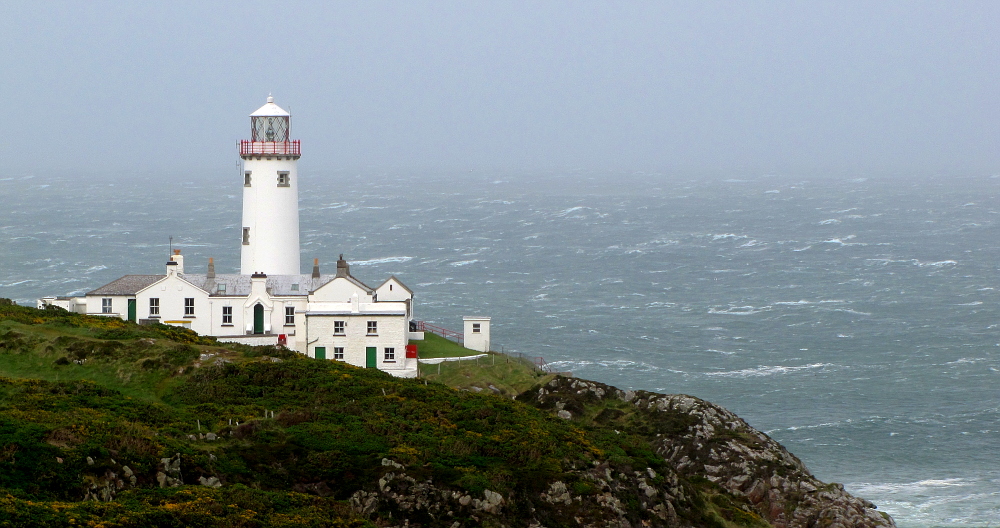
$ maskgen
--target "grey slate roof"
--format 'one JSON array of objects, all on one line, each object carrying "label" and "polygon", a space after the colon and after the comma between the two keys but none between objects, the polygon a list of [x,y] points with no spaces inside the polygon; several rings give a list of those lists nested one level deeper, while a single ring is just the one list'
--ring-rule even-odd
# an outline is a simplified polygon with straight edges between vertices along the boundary
[{"label": "grey slate roof", "polygon": [[[179,277],[214,296],[248,296],[251,291],[251,277],[247,275],[233,274],[217,274],[214,279],[210,279],[204,274],[180,274]],[[299,274],[295,275],[267,275],[266,286],[272,296],[304,296],[336,278],[333,274],[322,275],[319,279],[312,278],[311,274]],[[126,275],[85,295],[132,295],[165,277],[165,275]],[[346,278],[355,284],[371,292],[374,290],[349,274]],[[219,284],[225,284],[225,291],[219,291]],[[298,284],[298,290],[291,289],[294,284]]]},{"label": "grey slate roof", "polygon": [[[214,279],[209,279],[205,274],[183,274],[179,277],[215,296],[248,296],[251,292],[251,277],[247,275],[233,274],[217,274]],[[272,296],[303,296],[334,279],[336,275],[323,275],[318,279],[313,279],[311,274],[299,274],[295,275],[267,275],[266,286]],[[225,291],[219,291],[219,284],[225,284]],[[292,286],[298,284],[298,289],[293,291]]]},{"label": "grey slate roof", "polygon": [[87,295],[131,295],[163,278],[166,275],[127,275],[85,294]]}]

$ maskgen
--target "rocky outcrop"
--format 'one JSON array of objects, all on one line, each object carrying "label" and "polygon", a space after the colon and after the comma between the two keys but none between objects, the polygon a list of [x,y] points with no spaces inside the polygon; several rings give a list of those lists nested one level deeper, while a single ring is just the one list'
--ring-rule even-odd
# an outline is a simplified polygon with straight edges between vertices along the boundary
[{"label": "rocky outcrop", "polygon": [[181,469],[181,456],[178,452],[174,457],[164,458],[160,459],[159,470],[155,476],[160,488],[173,487],[177,487],[184,484]]},{"label": "rocky outcrop", "polygon": [[[558,377],[518,398],[551,410],[561,417],[567,411],[579,416],[591,415],[595,421],[622,420],[629,416],[630,426],[645,426],[655,452],[663,458],[671,469],[668,482],[704,478],[713,483],[777,528],[870,528],[895,526],[891,517],[878,511],[872,502],[849,495],[840,484],[824,484],[811,475],[801,461],[765,434],[754,429],[736,415],[718,406],[691,396],[624,391],[596,382]],[[642,491],[652,497],[662,494],[674,498],[678,487],[645,483]],[[556,492],[556,497],[563,498],[565,494]]]}]

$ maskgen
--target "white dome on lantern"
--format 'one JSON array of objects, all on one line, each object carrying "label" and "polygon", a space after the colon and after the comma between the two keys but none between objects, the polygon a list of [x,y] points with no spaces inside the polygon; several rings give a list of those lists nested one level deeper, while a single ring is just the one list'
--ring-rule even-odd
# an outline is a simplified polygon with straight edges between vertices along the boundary
[{"label": "white dome on lantern", "polygon": [[273,97],[269,95],[266,104],[249,115],[252,117],[263,117],[286,116],[291,116],[288,112],[277,105],[273,101]]}]

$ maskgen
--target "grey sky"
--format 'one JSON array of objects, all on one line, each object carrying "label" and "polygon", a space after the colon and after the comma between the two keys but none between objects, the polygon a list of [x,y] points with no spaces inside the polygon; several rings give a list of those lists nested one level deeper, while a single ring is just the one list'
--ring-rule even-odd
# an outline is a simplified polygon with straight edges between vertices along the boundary
[{"label": "grey sky", "polygon": [[55,170],[93,172],[146,170],[226,171],[236,163],[234,142],[248,135],[248,116],[270,93],[293,114],[293,136],[303,141],[303,168],[376,167],[469,169],[574,167],[648,170],[889,172],[966,170],[1000,172],[1000,2],[457,2],[409,2],[161,2],[28,2],[5,6],[0,21],[0,88],[6,132],[0,144],[0,174]]}]

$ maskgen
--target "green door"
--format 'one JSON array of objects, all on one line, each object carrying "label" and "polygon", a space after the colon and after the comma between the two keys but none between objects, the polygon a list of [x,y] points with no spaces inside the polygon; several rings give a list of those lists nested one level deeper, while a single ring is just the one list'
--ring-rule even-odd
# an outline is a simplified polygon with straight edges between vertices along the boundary
[{"label": "green door", "polygon": [[128,299],[128,320],[132,322],[136,322],[137,318],[136,307],[136,299]]},{"label": "green door", "polygon": [[315,347],[315,359],[326,359],[326,348],[324,347]]},{"label": "green door", "polygon": [[376,359],[377,351],[377,347],[366,347],[366,368],[376,368],[377,366]]},{"label": "green door", "polygon": [[264,334],[264,307],[260,304],[256,304],[254,308],[254,321],[253,334]]}]

